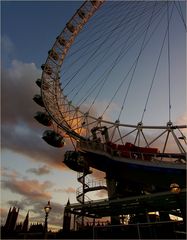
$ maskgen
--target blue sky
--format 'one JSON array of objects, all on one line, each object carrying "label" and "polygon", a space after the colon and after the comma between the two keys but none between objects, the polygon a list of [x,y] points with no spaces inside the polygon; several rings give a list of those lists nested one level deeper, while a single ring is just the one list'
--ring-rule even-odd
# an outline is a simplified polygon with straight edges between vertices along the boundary
[{"label": "blue sky", "polygon": [[45,61],[48,51],[51,47],[56,37],[62,30],[66,23],[80,5],[81,1],[71,2],[51,2],[47,1],[38,2],[34,1],[30,2],[24,1],[17,2],[11,1],[1,1],[1,16],[2,24],[1,28],[2,68],[2,139],[1,166],[2,171],[1,186],[1,223],[4,223],[6,215],[10,206],[20,207],[20,216],[18,221],[22,221],[29,209],[31,222],[43,222],[44,217],[43,208],[47,201],[51,200],[52,209],[50,221],[54,223],[50,228],[61,227],[62,225],[63,207],[66,203],[69,197],[72,202],[76,202],[75,191],[78,186],[76,179],[76,173],[70,170],[62,165],[63,154],[64,150],[55,149],[44,142],[41,138],[44,127],[36,122],[33,118],[36,111],[40,109],[32,100],[33,95],[39,93],[39,89],[35,84],[35,80],[41,76],[41,65]]},{"label": "blue sky", "polygon": [[[41,109],[32,100],[33,95],[39,93],[39,89],[35,84],[35,80],[41,76],[41,70],[40,66],[45,62],[49,50],[67,22],[82,3],[81,1],[1,1],[1,45],[2,55],[1,59],[2,81],[1,89],[2,113],[2,141],[1,164],[2,173],[1,184],[1,191],[2,195],[1,202],[1,220],[4,224],[5,217],[10,206],[20,207],[20,217],[19,221],[22,221],[29,209],[32,222],[42,222],[44,218],[43,208],[47,201],[51,200],[52,209],[49,220],[54,223],[50,228],[60,228],[62,225],[62,217],[63,207],[69,197],[71,203],[76,201],[75,194],[76,188],[80,186],[77,182],[77,175],[62,164],[63,156],[64,151],[71,145],[67,144],[64,149],[56,149],[46,144],[41,138],[43,132],[46,128],[36,122],[33,118],[36,111]],[[182,74],[175,76],[180,78],[178,86],[179,91],[177,96],[178,106],[174,112],[174,121],[183,125],[186,119],[185,110],[186,105],[184,96],[186,91],[184,69]],[[100,173],[96,172],[94,176],[104,176]],[[152,120],[151,115],[148,114],[148,120]],[[94,198],[98,197],[96,192]],[[158,99],[162,97],[160,93]],[[157,94],[154,99],[157,100]],[[180,50],[185,46],[181,46]]]},{"label": "blue sky", "polygon": [[17,59],[21,61],[30,63],[34,62],[38,68],[39,68],[47,56],[48,51],[54,42],[55,38],[62,30],[65,24],[74,13],[77,8],[81,5],[81,1],[14,1],[1,1],[1,17],[2,21],[1,30],[1,37],[8,37],[10,41],[12,41],[13,46],[13,50],[11,53],[11,58],[7,59],[6,63],[10,63],[13,58]]}]

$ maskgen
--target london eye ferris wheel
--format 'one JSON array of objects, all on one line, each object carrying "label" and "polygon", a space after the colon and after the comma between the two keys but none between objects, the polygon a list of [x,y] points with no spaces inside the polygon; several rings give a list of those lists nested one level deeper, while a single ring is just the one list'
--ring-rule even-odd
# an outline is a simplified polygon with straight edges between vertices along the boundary
[{"label": "london eye ferris wheel", "polygon": [[[50,128],[43,133],[43,140],[55,147],[62,147],[66,138],[71,139],[75,152],[84,154],[84,164],[94,167],[106,172],[109,167],[111,172],[115,164],[130,161],[137,165],[139,160],[145,166],[159,163],[159,168],[165,162],[169,168],[184,171],[186,158],[186,139],[185,132],[187,127],[186,123],[177,124],[175,114],[181,114],[185,107],[185,42],[186,34],[185,11],[185,2],[175,1],[104,1],[85,1],[68,22],[61,33],[57,36],[53,46],[49,51],[46,62],[42,66],[42,77],[36,81],[41,90],[41,94],[34,95],[34,99],[44,110],[36,113],[35,118],[41,123]],[[174,181],[184,185],[184,179],[178,180],[179,174],[172,173],[170,178],[168,174],[168,182]],[[103,165],[94,160],[100,156],[109,160]],[[67,165],[78,171],[82,171],[81,166],[77,167],[66,160]],[[137,176],[138,181],[143,181],[141,176]]]}]

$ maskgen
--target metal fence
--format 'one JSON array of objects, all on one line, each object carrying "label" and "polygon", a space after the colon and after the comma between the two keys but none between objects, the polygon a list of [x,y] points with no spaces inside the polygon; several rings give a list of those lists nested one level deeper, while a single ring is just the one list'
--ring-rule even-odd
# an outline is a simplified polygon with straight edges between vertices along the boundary
[{"label": "metal fence", "polygon": [[161,222],[141,223],[125,225],[117,225],[97,226],[93,227],[93,239],[186,239],[186,233],[183,228],[183,224],[180,222],[168,221],[164,221],[166,222]]}]

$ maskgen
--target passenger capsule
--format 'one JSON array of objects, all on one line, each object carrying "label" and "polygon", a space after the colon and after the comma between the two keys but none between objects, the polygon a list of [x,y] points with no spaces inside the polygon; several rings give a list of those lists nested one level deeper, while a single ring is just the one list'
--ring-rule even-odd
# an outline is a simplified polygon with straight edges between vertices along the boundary
[{"label": "passenger capsule", "polygon": [[46,82],[42,84],[42,83],[41,79],[38,79],[35,81],[39,88],[40,87],[41,89],[41,85],[43,90],[48,90],[49,88],[48,82],[47,84]]},{"label": "passenger capsule", "polygon": [[64,146],[64,138],[59,134],[52,130],[47,130],[43,133],[43,137],[42,137],[46,142],[52,146],[57,147],[59,148]]},{"label": "passenger capsule", "polygon": [[59,57],[57,53],[56,54],[55,50],[51,49],[48,53],[52,59],[53,58],[56,62],[59,58]]},{"label": "passenger capsule", "polygon": [[45,66],[45,64],[42,64],[41,67],[42,70],[44,70]]},{"label": "passenger capsule", "polygon": [[73,33],[75,31],[75,27],[73,26],[71,22],[70,22],[66,24],[66,28],[67,27],[69,31]]},{"label": "passenger capsule", "polygon": [[84,157],[78,152],[74,151],[67,151],[64,156],[64,163],[71,169],[78,172],[85,172],[90,173],[89,171],[89,167],[85,160],[84,161]]},{"label": "passenger capsule", "polygon": [[38,79],[34,82],[38,85],[37,86],[41,88],[41,79]]},{"label": "passenger capsule", "polygon": [[41,67],[41,69],[47,73],[49,75],[53,74],[52,73],[52,71],[51,67],[45,64],[44,63]]},{"label": "passenger capsule", "polygon": [[43,99],[42,99],[41,95],[37,94],[33,97],[33,99],[36,103],[42,107],[44,107]]},{"label": "passenger capsule", "polygon": [[57,39],[60,45],[65,46],[66,42],[66,40],[62,37],[59,36],[55,39]]},{"label": "passenger capsule", "polygon": [[47,114],[43,112],[37,112],[35,116],[34,117],[37,121],[45,126],[51,126],[52,125],[52,121],[50,116]]},{"label": "passenger capsule", "polygon": [[85,13],[80,9],[79,8],[78,12],[77,12],[80,18],[84,19],[85,15]]}]

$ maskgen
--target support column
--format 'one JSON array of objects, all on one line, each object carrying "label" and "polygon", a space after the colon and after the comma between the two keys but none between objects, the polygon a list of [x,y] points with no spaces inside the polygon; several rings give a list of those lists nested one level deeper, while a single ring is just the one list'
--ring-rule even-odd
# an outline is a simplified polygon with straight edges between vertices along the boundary
[{"label": "support column", "polygon": [[[107,185],[108,195],[109,200],[116,199],[117,197],[116,184],[117,186],[116,180],[107,174],[106,175],[106,181]],[[116,225],[120,224],[120,216],[111,216],[111,223],[112,225]]]}]

